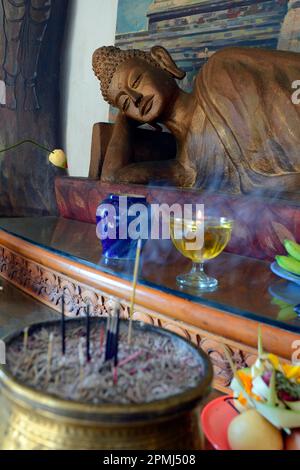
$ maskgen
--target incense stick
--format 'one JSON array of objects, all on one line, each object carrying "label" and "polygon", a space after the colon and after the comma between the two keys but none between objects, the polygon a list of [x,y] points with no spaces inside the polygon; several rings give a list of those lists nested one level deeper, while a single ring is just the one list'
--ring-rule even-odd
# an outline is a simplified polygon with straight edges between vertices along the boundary
[{"label": "incense stick", "polygon": [[29,333],[29,329],[27,326],[24,330],[23,348],[24,352],[28,351],[27,350],[28,340]]},{"label": "incense stick", "polygon": [[64,358],[66,350],[65,339],[65,301],[64,294],[63,292],[62,299],[62,304],[61,323],[61,330],[62,348],[62,355]]},{"label": "incense stick", "polygon": [[114,350],[114,366],[113,381],[114,385],[118,385],[118,370],[119,360],[118,356],[119,348],[119,338],[120,318],[120,311],[121,310],[117,309],[116,314],[116,329],[115,333]]},{"label": "incense stick", "polygon": [[107,361],[109,357],[109,353],[111,337],[111,326],[112,318],[109,316],[108,316],[106,324],[106,331],[105,336],[106,340],[105,345],[105,362]]},{"label": "incense stick", "polygon": [[117,317],[116,316],[112,316],[110,320],[108,332],[107,336],[107,340],[106,353],[105,359],[106,361],[110,360],[114,357],[115,353],[116,339],[117,321]]},{"label": "incense stick", "polygon": [[78,351],[80,368],[80,385],[83,381],[84,373],[83,366],[84,368],[84,360],[85,360],[84,356],[83,347],[83,343],[84,339],[82,338],[81,337],[79,343],[78,347]]},{"label": "incense stick", "polygon": [[[60,324],[45,327],[41,326],[32,333],[30,329],[30,339],[28,343],[27,354],[20,353],[23,348],[23,334],[8,345],[8,359],[7,366],[17,381],[30,387],[61,398],[65,400],[72,400],[94,404],[105,404],[122,403],[127,404],[151,402],[158,399],[180,393],[190,387],[196,386],[205,372],[202,361],[188,348],[178,346],[178,341],[153,330],[143,329],[139,331],[133,328],[132,346],[127,344],[129,321],[120,323],[118,359],[118,367],[114,369],[114,360],[104,362],[104,354],[99,349],[99,324],[97,320],[91,321],[91,343],[92,363],[86,364],[85,318],[75,323],[66,323],[68,335],[66,357],[61,357],[61,345]],[[52,331],[54,335],[51,365],[48,384],[46,380],[46,375],[49,344],[49,335]],[[79,360],[79,342],[81,342],[81,360]],[[62,360],[66,362],[62,367]]]},{"label": "incense stick", "polygon": [[86,358],[87,362],[90,362],[91,358],[90,351],[90,304],[88,304],[86,310]]},{"label": "incense stick", "polygon": [[114,351],[114,365],[116,369],[118,367],[119,359],[118,361],[119,342],[119,337],[120,319],[120,312],[121,311],[117,310],[116,315],[116,325],[115,332]]},{"label": "incense stick", "polygon": [[114,386],[117,386],[118,382],[118,370],[117,366],[114,366],[113,369],[113,382]]},{"label": "incense stick", "polygon": [[106,335],[105,356],[104,360],[106,362],[114,359],[114,377],[115,375],[115,370],[118,366],[118,359],[119,337],[120,310],[119,306],[116,305],[114,309],[113,315],[108,317],[107,322]]},{"label": "incense stick", "polygon": [[128,344],[132,343],[131,342],[132,334],[132,324],[134,309],[136,292],[136,288],[138,275],[140,256],[141,250],[141,243],[142,243],[141,239],[139,239],[137,245],[135,262],[133,279],[132,292],[130,308],[129,320],[128,339]]},{"label": "incense stick", "polygon": [[47,358],[47,370],[46,379],[47,383],[49,382],[51,375],[51,365],[53,350],[53,346],[54,334],[50,332],[49,337],[48,347]]},{"label": "incense stick", "polygon": [[121,367],[127,364],[133,360],[139,357],[142,353],[142,351],[137,351],[137,352],[127,357],[118,364],[119,366],[120,367]]}]

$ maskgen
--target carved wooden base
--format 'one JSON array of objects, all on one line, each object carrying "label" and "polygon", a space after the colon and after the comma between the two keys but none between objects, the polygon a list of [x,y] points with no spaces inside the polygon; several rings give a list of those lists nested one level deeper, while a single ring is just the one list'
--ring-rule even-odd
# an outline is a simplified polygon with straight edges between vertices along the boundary
[{"label": "carved wooden base", "polygon": [[[116,300],[120,302],[122,318],[129,318],[129,304],[126,300],[108,295],[104,292],[75,281],[64,275],[29,259],[3,246],[0,246],[0,266],[1,276],[6,279],[25,292],[58,311],[61,311],[61,300],[64,292],[67,312],[70,317],[83,315],[87,301],[91,304],[91,315],[98,316],[106,316],[110,314],[112,305]],[[168,329],[188,339],[204,350],[210,357],[213,363],[215,372],[215,387],[222,391],[226,391],[232,376],[229,365],[224,356],[224,343],[229,348],[236,364],[241,367],[251,365],[255,359],[255,349],[247,347],[242,344],[222,338],[184,322],[175,320],[137,305],[134,315],[134,319],[142,321]]]}]

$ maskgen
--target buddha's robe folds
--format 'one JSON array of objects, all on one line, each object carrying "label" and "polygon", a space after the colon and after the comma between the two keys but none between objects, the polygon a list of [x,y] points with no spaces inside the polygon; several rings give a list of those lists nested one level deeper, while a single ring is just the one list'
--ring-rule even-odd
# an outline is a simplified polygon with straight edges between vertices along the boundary
[{"label": "buddha's robe folds", "polygon": [[[300,106],[293,103],[292,96],[295,91],[292,87],[293,82],[300,80],[300,54],[294,53],[256,49],[230,48],[217,53],[205,64],[197,78],[195,86],[195,93],[199,106],[204,112],[205,119],[201,123],[199,131],[202,157],[198,161],[197,172],[201,183],[203,171],[207,174],[222,173],[224,182],[218,186],[230,186],[233,191],[251,192],[257,188],[272,188],[282,190],[300,190]],[[195,122],[192,130],[195,134]]]}]

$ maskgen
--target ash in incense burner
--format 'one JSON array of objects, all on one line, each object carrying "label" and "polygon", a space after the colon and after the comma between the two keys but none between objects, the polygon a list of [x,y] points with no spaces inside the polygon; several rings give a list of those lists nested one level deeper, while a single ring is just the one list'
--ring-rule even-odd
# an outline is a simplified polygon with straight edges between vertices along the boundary
[{"label": "ash in incense burner", "polygon": [[199,385],[203,379],[204,367],[198,352],[192,345],[176,335],[137,322],[133,323],[133,337],[128,345],[128,322],[120,321],[119,335],[117,381],[113,361],[105,361],[105,344],[103,340],[106,323],[105,319],[92,319],[90,327],[90,361],[85,360],[84,345],[86,338],[86,328],[83,320],[67,320],[66,325],[66,353],[63,358],[61,351],[61,330],[59,322],[32,327],[28,334],[21,334],[12,339],[7,346],[7,368],[17,381],[29,387],[62,399],[91,404],[137,404],[148,403],[178,395]]}]

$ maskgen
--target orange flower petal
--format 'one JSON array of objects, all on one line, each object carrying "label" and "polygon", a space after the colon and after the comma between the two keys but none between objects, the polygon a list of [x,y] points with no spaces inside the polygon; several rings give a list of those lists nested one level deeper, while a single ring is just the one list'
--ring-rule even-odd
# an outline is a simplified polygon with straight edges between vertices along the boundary
[{"label": "orange flower petal", "polygon": [[240,393],[238,397],[238,399],[239,403],[243,406],[246,406],[247,405],[247,401],[245,397],[244,397],[242,393]]},{"label": "orange flower petal", "polygon": [[246,374],[244,371],[240,370],[237,373],[242,383],[245,390],[248,394],[250,394],[252,389],[252,379],[251,375]]}]

